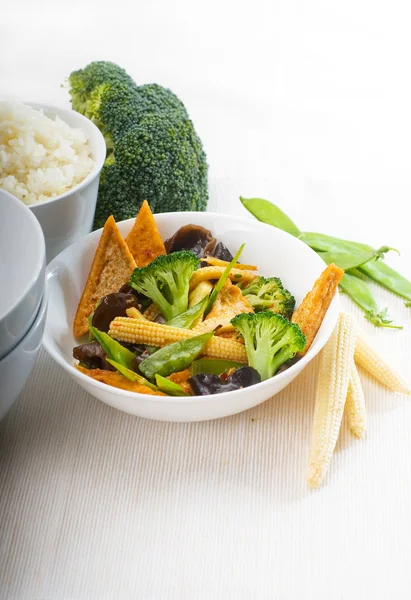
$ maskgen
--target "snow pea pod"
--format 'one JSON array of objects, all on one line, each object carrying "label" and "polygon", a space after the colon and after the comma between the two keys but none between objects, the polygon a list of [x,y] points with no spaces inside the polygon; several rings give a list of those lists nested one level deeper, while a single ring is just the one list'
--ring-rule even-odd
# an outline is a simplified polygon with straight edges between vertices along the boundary
[{"label": "snow pea pod", "polygon": [[214,332],[210,332],[170,344],[161,348],[152,354],[140,363],[139,368],[145,377],[152,380],[158,374],[166,377],[172,373],[184,370],[194,361],[214,334]]},{"label": "snow pea pod", "polygon": [[140,385],[145,386],[157,392],[159,388],[140,375],[133,371],[125,367],[119,363],[110,359],[106,360],[112,365],[125,377],[131,381],[136,382]]},{"label": "snow pea pod", "polygon": [[399,295],[410,301],[411,301],[411,282],[405,278],[385,263],[376,260],[372,260],[360,267],[360,270],[369,277],[384,287],[398,295]]},{"label": "snow pea pod", "polygon": [[188,396],[191,395],[184,391],[184,389],[178,384],[156,373],[155,377],[158,388],[161,391],[171,396]]},{"label": "snow pea pod", "polygon": [[338,252],[320,252],[319,250],[318,254],[325,262],[328,265],[332,263],[345,270],[352,269],[360,266],[374,258],[375,254],[375,251],[369,252],[348,253]]},{"label": "snow pea pod", "polygon": [[258,198],[244,198],[240,196],[240,200],[245,208],[260,221],[273,226],[287,232],[297,238],[301,233],[299,229],[291,219],[278,207],[272,203],[266,200]]},{"label": "snow pea pod", "polygon": [[242,367],[244,364],[233,361],[220,359],[201,358],[192,362],[190,369],[192,376],[199,374],[212,374],[219,375],[223,373],[228,371],[233,368],[237,369]]},{"label": "snow pea pod", "polygon": [[365,252],[373,253],[374,249],[368,245],[342,239],[319,233],[307,232],[300,233],[299,239],[315,250],[320,251],[342,253],[342,252],[353,253]]},{"label": "snow pea pod", "polygon": [[193,328],[201,318],[205,310],[208,303],[208,296],[205,296],[202,300],[182,313],[174,317],[167,322],[167,325],[179,328],[188,329]]},{"label": "snow pea pod", "polygon": [[108,358],[115,361],[128,369],[132,370],[132,365],[133,361],[136,357],[136,354],[127,349],[118,342],[112,338],[106,333],[99,330],[90,324],[90,330],[102,347],[106,353]]},{"label": "snow pea pod", "polygon": [[387,314],[387,309],[379,310],[373,293],[366,281],[352,274],[345,273],[340,283],[341,288],[365,313],[365,318],[376,326],[397,329],[402,329],[402,326],[398,326],[392,325],[392,321]]},{"label": "snow pea pod", "polygon": [[[266,200],[252,199],[247,200],[240,198],[244,206],[258,219],[295,235],[319,254],[328,253],[323,257],[326,263],[333,262],[347,271],[339,285],[365,313],[365,317],[376,326],[393,327],[392,322],[388,317],[386,309],[379,311],[372,291],[364,280],[365,275],[392,291],[407,299],[406,305],[411,305],[411,283],[383,262],[374,259],[382,257],[384,253],[391,249],[385,246],[376,252],[371,246],[318,233],[306,232],[293,233],[288,227],[289,223],[299,230],[280,209]],[[372,259],[362,264],[357,262],[368,254]],[[342,260],[342,253],[348,255]],[[334,252],[334,257],[330,256]]]},{"label": "snow pea pod", "polygon": [[352,269],[358,268],[371,261],[382,258],[386,252],[395,249],[385,246],[384,246],[377,250],[350,252],[328,252],[316,251],[327,264],[333,263],[346,271]]}]

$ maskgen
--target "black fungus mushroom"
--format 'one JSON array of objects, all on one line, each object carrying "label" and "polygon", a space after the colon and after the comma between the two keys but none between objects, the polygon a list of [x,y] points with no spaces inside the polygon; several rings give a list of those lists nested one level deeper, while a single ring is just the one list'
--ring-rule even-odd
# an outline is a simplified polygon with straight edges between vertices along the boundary
[{"label": "black fungus mushroom", "polygon": [[144,295],[139,293],[128,283],[126,283],[119,289],[118,293],[121,293],[129,295],[133,295],[137,300],[137,304],[140,310],[144,312],[152,302],[152,300]]},{"label": "black fungus mushroom", "polygon": [[204,395],[213,394],[237,390],[246,387],[259,383],[262,380],[259,374],[253,367],[245,366],[238,369],[224,381],[217,375],[213,374],[199,374],[187,379],[195,395]]},{"label": "black fungus mushroom", "polygon": [[188,250],[194,253],[198,258],[202,258],[207,255],[211,254],[216,244],[216,240],[212,235],[210,231],[201,226],[190,224],[180,228],[173,236],[165,241],[165,247],[168,254],[181,250]]},{"label": "black fungus mushroom", "polygon": [[84,366],[89,369],[102,369],[114,371],[115,369],[111,364],[106,361],[107,355],[98,341],[92,341],[73,348],[73,358],[79,361]]},{"label": "black fungus mushroom", "polygon": [[137,298],[132,294],[118,293],[113,293],[103,297],[103,298],[95,310],[92,319],[92,325],[101,331],[108,332],[110,323],[115,317],[123,316],[127,316],[126,311],[128,308],[135,307],[137,308],[138,304]]},{"label": "black fungus mushroom", "polygon": [[223,242],[218,242],[213,249],[209,255],[221,260],[223,260],[229,262],[233,259],[233,256]]}]

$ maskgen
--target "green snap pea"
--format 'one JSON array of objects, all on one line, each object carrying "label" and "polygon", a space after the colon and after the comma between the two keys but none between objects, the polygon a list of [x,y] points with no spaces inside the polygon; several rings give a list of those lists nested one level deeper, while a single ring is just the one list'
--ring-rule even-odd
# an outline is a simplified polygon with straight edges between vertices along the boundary
[{"label": "green snap pea", "polygon": [[345,273],[340,283],[341,288],[365,313],[365,318],[376,326],[381,327],[400,329],[403,327],[392,325],[392,321],[387,314],[387,309],[379,310],[373,293],[366,281],[351,274]]},{"label": "green snap pea", "polygon": [[411,282],[405,278],[385,263],[375,260],[373,260],[360,267],[360,270],[369,277],[384,287],[398,295],[399,295],[410,301],[411,299]]},{"label": "green snap pea", "polygon": [[204,334],[173,343],[161,348],[152,354],[140,363],[139,368],[143,375],[152,381],[157,373],[165,377],[173,373],[183,370],[188,367],[197,357],[214,334],[214,332],[210,332]]},{"label": "green snap pea", "polygon": [[133,371],[125,367],[119,363],[110,359],[106,360],[112,365],[125,377],[131,381],[147,387],[157,392],[159,388],[140,375]]},{"label": "green snap pea", "polygon": [[375,255],[374,251],[372,252],[358,252],[357,254],[353,253],[331,252],[317,252],[327,265],[333,263],[342,269],[346,270],[355,268],[360,266],[372,259]]},{"label": "green snap pea", "polygon": [[375,249],[368,245],[342,239],[319,233],[304,232],[300,234],[299,239],[308,245],[313,249],[317,251],[334,252],[339,253],[343,252],[352,253],[366,252],[373,253]]},{"label": "green snap pea", "polygon": [[190,396],[180,385],[156,373],[155,377],[158,388],[161,391],[171,396]]},{"label": "green snap pea", "polygon": [[126,348],[107,334],[90,325],[90,330],[106,353],[108,358],[115,361],[128,369],[132,370],[132,363],[136,356],[137,355]]},{"label": "green snap pea", "polygon": [[190,308],[186,311],[176,316],[167,322],[167,325],[179,328],[190,329],[196,325],[196,324],[201,318],[207,306],[209,299],[207,295],[201,301]]},{"label": "green snap pea", "polygon": [[333,263],[345,270],[345,271],[363,266],[370,261],[382,258],[385,253],[394,249],[384,246],[378,250],[350,252],[328,252],[316,251],[327,264]]},{"label": "green snap pea", "polygon": [[245,365],[234,361],[219,359],[213,359],[201,358],[192,362],[190,369],[192,376],[199,374],[212,374],[219,375],[230,370],[233,368],[237,369]]},{"label": "green snap pea", "polygon": [[258,198],[251,198],[247,199],[240,196],[240,200],[244,207],[255,217],[260,221],[287,232],[297,238],[301,233],[297,226],[293,222],[281,209],[272,203],[266,200]]},{"label": "green snap pea", "polygon": [[[289,218],[275,205],[265,200],[239,198],[244,206],[258,219],[295,235],[319,254],[329,264],[333,262],[345,270],[346,272],[340,284],[341,289],[365,312],[365,317],[376,326],[395,328],[401,328],[391,324],[391,320],[387,314],[387,309],[379,311],[372,291],[367,284],[368,278],[376,282],[406,299],[406,306],[411,306],[411,282],[380,260],[387,251],[395,249],[385,246],[376,251],[371,246],[318,233],[310,232],[300,232]],[[361,262],[366,256],[370,257],[368,261]],[[293,230],[293,226],[298,232]]]},{"label": "green snap pea", "polygon": [[205,312],[206,316],[210,311],[219,293],[223,287],[228,277],[231,270],[235,265],[237,263],[240,256],[245,246],[244,242],[235,255],[232,260],[221,275],[210,296],[208,302]]}]

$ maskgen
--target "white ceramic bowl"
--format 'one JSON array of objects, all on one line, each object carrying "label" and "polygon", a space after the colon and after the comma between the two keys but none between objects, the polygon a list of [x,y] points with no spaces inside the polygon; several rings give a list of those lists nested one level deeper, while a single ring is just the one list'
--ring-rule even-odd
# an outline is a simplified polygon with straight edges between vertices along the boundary
[{"label": "white ceramic bowl", "polygon": [[19,199],[0,189],[0,279],[1,283],[0,302],[0,359],[12,350],[28,331],[33,322],[38,311],[43,293],[45,277],[45,242],[41,227],[32,213]]},{"label": "white ceramic bowl", "polygon": [[23,338],[12,351],[0,360],[0,380],[1,384],[0,397],[0,419],[2,419],[15,401],[23,389],[36,361],[41,344],[46,320],[47,306],[48,297],[46,284],[40,306],[35,318],[34,322],[29,330]]},{"label": "white ceramic bowl", "polygon": [[29,206],[39,221],[43,230],[46,242],[46,257],[47,263],[55,256],[76,240],[91,231],[95,212],[100,174],[106,155],[106,146],[104,138],[100,131],[91,121],[75,111],[36,103],[28,103],[34,108],[44,110],[45,115],[52,118],[58,116],[69,125],[81,129],[86,135],[92,152],[92,156],[95,162],[93,169],[81,183],[65,193],[52,199]]},{"label": "white ceramic bowl", "polygon": [[[101,229],[89,235],[75,245],[68,248],[52,261],[47,270],[50,298],[48,315],[43,343],[46,350],[80,385],[94,396],[112,406],[128,413],[157,420],[174,421],[200,421],[232,415],[257,405],[278,393],[297,376],[327,342],[335,326],[339,311],[339,300],[337,295],[331,305],[314,342],[307,354],[297,363],[284,372],[254,386],[231,392],[199,397],[163,397],[132,393],[97,382],[76,370],[73,365],[72,348],[80,343],[73,338],[72,325],[76,310],[101,233]],[[170,237],[180,226],[192,223],[206,227],[234,253],[244,241],[246,246],[241,257],[242,262],[258,265],[261,274],[280,277],[287,288],[295,295],[297,303],[301,301],[324,268],[324,264],[317,254],[299,240],[284,232],[258,222],[225,214],[187,212],[156,214],[155,219],[163,239]],[[125,236],[131,229],[134,219],[118,223],[121,233]]]}]

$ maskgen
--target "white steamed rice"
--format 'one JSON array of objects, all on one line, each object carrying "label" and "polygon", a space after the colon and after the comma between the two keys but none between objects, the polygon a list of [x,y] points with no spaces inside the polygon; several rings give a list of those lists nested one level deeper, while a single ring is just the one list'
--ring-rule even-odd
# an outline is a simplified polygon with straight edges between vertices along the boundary
[{"label": "white steamed rice", "polygon": [[56,116],[54,120],[45,116],[42,110],[36,110],[19,102],[0,102],[0,187],[21,199],[25,204],[32,204],[53,198],[67,191],[81,182],[90,172],[94,165],[87,139],[81,129],[71,127]]}]

